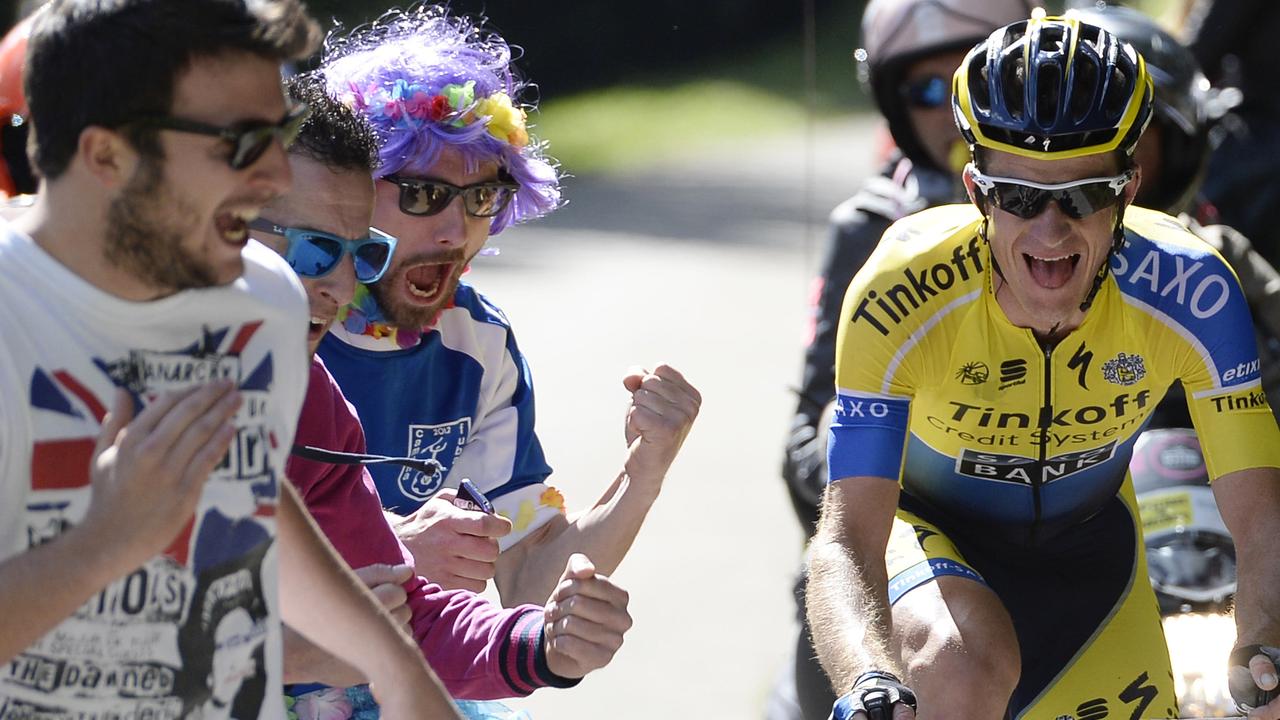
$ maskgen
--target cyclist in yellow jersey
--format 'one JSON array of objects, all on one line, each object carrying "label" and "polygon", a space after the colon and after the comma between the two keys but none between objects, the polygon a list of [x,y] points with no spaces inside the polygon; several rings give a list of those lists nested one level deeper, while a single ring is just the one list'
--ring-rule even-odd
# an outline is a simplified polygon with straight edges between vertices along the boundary
[{"label": "cyclist in yellow jersey", "polygon": [[953,79],[954,114],[974,157],[963,178],[973,204],[929,209],[892,225],[846,294],[837,351],[837,406],[830,433],[829,484],[809,563],[808,614],[820,660],[842,696],[832,712],[836,720],[931,718],[1069,720],[1178,716],[1156,603],[1147,575],[1128,464],[1134,443],[1169,384],[1178,379],[1185,386],[1222,517],[1237,542],[1239,580],[1232,694],[1258,718],[1280,719],[1280,700],[1267,704],[1266,690],[1275,690],[1280,626],[1280,565],[1270,560],[1268,543],[1280,535],[1280,433],[1259,386],[1257,352],[1247,306],[1235,276],[1218,254],[1170,216],[1130,206],[1141,178],[1131,154],[1152,112],[1152,84],[1139,53],[1106,31],[1073,18],[1034,18],[999,29],[967,55]]}]

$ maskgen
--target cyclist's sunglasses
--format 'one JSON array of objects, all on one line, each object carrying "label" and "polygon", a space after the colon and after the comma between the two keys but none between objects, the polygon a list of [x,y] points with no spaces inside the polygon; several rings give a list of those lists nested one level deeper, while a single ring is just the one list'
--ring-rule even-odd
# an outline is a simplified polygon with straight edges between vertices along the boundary
[{"label": "cyclist's sunglasses", "polygon": [[1063,183],[1043,184],[1021,179],[986,175],[970,164],[966,169],[981,195],[1002,210],[1023,219],[1030,219],[1042,213],[1051,198],[1069,218],[1080,219],[1099,211],[1117,205],[1121,200],[1124,188],[1135,177],[1132,169],[1115,176],[1087,178]]},{"label": "cyclist's sunglasses", "polygon": [[370,284],[380,279],[389,267],[397,242],[397,238],[370,227],[368,237],[350,240],[322,231],[293,227],[282,227],[260,217],[249,224],[251,229],[267,232],[285,237],[288,243],[284,258],[299,276],[310,278],[324,277],[335,269],[347,252],[352,255],[356,278],[360,283]]},{"label": "cyclist's sunglasses", "polygon": [[920,108],[929,109],[940,107],[950,100],[951,90],[948,78],[940,75],[931,75],[909,82],[903,83],[899,89],[902,96],[910,105]]},{"label": "cyclist's sunglasses", "polygon": [[476,218],[491,218],[503,212],[521,186],[513,180],[502,178],[498,180],[481,182],[465,186],[458,186],[440,180],[408,178],[391,175],[381,179],[399,186],[399,209],[406,214],[416,216],[428,216],[440,213],[460,194],[463,199],[466,213]]},{"label": "cyclist's sunglasses", "polygon": [[228,158],[229,165],[236,170],[245,169],[262,157],[272,142],[278,139],[286,150],[294,142],[303,124],[310,115],[310,109],[303,103],[292,104],[280,122],[244,121],[225,127],[218,126],[187,119],[167,116],[145,117],[132,122],[134,124],[175,131],[219,137],[230,144],[232,152]]}]

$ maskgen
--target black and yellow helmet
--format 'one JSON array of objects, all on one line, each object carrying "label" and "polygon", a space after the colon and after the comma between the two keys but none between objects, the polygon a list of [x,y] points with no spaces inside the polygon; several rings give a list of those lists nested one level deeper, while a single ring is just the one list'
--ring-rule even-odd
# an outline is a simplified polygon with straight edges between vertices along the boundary
[{"label": "black and yellow helmet", "polygon": [[1038,13],[1028,20],[1016,22],[997,30],[971,50],[953,77],[953,109],[957,126],[971,148],[981,147],[1039,159],[1060,159],[1115,152],[1131,155],[1152,114],[1153,86],[1143,59],[1134,47],[1105,30],[1074,17],[1045,17]]}]

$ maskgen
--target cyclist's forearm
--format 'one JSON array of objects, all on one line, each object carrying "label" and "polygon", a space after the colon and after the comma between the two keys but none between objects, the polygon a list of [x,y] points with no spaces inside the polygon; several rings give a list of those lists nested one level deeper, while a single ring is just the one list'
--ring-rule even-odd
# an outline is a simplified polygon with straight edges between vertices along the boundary
[{"label": "cyclist's forearm", "polygon": [[563,572],[572,553],[583,553],[589,557],[600,574],[611,575],[628,552],[658,494],[658,488],[652,484],[633,481],[621,473],[595,504],[566,518],[558,517],[499,556],[496,581],[504,606],[511,607],[522,603],[545,604]]},{"label": "cyclist's forearm", "polygon": [[1280,532],[1280,469],[1263,467],[1236,471],[1217,478],[1212,485],[1223,520],[1232,536],[1236,550],[1237,589],[1234,602],[1239,644],[1280,645],[1280,565],[1274,561],[1274,545]]},{"label": "cyclist's forearm", "polygon": [[886,590],[887,584],[883,562],[861,563],[844,544],[831,537],[822,525],[811,546],[808,557],[807,614],[819,660],[837,693],[849,690],[859,674],[872,669],[886,670],[904,677],[898,662],[890,651],[889,630],[891,622]]}]

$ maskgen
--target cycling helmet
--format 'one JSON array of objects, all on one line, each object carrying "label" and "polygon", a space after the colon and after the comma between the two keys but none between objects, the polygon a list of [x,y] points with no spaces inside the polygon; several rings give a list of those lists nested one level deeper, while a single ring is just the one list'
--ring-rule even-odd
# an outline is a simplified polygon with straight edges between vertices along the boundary
[{"label": "cycling helmet", "polygon": [[1130,468],[1138,501],[1147,551],[1148,572],[1164,613],[1175,613],[1187,605],[1200,609],[1223,606],[1236,590],[1236,567],[1233,541],[1218,511],[1202,453],[1194,431],[1186,429],[1161,429],[1144,432],[1137,441]]},{"label": "cycling helmet", "polygon": [[1208,116],[1212,89],[1191,51],[1140,11],[1127,7],[1101,5],[1072,11],[1067,14],[1102,28],[1135,47],[1144,59],[1154,84],[1154,122],[1160,126],[1161,171],[1158,177],[1144,176],[1138,203],[1177,214],[1191,204],[1206,170],[1210,148],[1208,132],[1213,120]]},{"label": "cycling helmet", "polygon": [[1143,60],[1134,47],[1108,31],[1074,17],[1046,17],[1037,13],[1032,18],[999,28],[969,53],[954,75],[952,102],[956,123],[971,149],[986,148],[1038,159],[1063,159],[1117,151],[1131,156],[1152,112],[1152,82]]},{"label": "cycling helmet", "polygon": [[23,72],[27,42],[34,16],[33,14],[15,25],[0,42],[0,192],[10,196],[21,193],[35,192],[35,184],[26,155],[26,143],[27,129],[25,121],[29,113],[23,90]]},{"label": "cycling helmet", "polygon": [[927,56],[971,48],[997,28],[1028,16],[1040,0],[870,0],[863,15],[861,33],[863,45],[854,55],[858,62],[859,78],[868,89],[887,122],[895,143],[902,152],[916,164],[932,167],[936,164],[928,157],[910,122],[900,87],[907,70],[913,62]]}]

